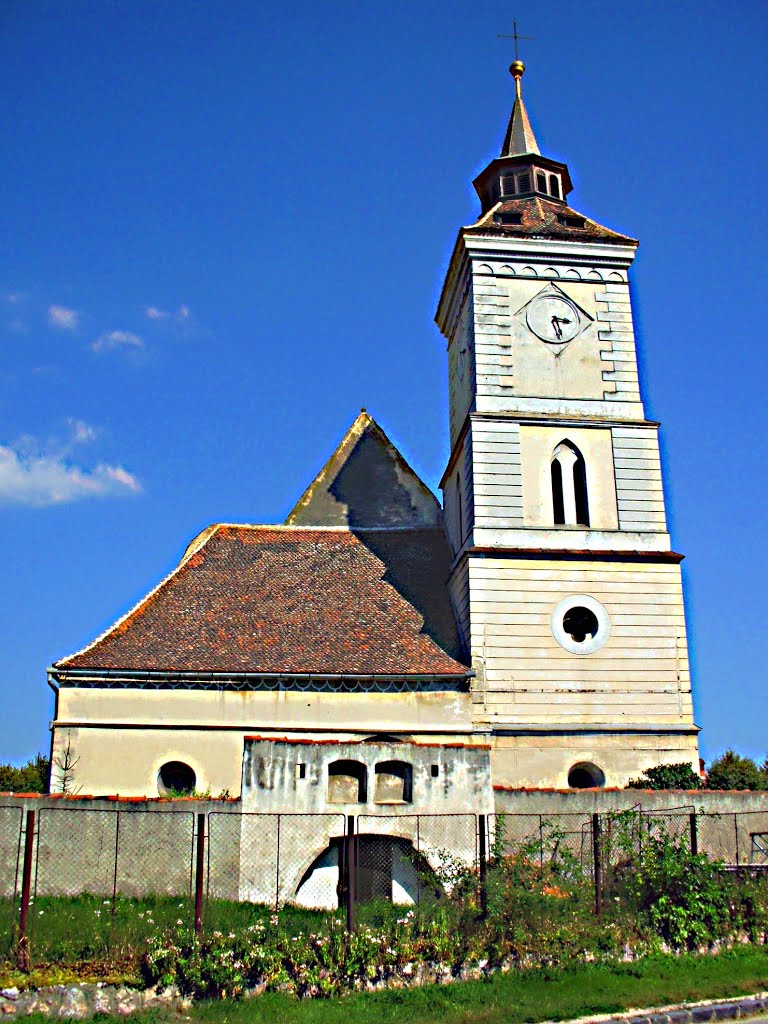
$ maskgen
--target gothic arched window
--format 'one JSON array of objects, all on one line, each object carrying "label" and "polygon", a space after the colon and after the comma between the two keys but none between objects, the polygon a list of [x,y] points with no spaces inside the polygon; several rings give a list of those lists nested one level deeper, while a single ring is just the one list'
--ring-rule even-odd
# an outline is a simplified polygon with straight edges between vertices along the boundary
[{"label": "gothic arched window", "polygon": [[567,440],[561,442],[554,450],[551,463],[551,472],[553,507],[553,519],[555,525],[590,526],[585,461],[577,447]]},{"label": "gothic arched window", "polygon": [[556,198],[561,198],[560,194],[559,181],[557,175],[551,174],[549,177],[549,194]]}]

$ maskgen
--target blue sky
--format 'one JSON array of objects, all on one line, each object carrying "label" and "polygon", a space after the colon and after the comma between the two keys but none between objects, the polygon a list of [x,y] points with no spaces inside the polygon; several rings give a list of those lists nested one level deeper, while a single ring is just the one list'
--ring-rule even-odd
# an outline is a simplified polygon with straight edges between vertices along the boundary
[{"label": "blue sky", "polygon": [[0,93],[4,112],[0,244],[0,587],[3,702],[0,761],[24,759],[47,746],[52,704],[44,667],[93,638],[173,567],[189,539],[212,521],[280,522],[364,404],[434,488],[448,456],[445,353],[432,316],[456,230],[478,213],[470,180],[498,150],[512,102],[511,42],[497,39],[517,15],[524,35],[525,96],[543,152],[570,163],[573,207],[642,241],[632,280],[648,415],[661,420],[673,542],[683,552],[702,754],[709,760],[728,745],[762,758],[766,751],[766,457],[764,351],[768,338],[765,257],[766,91],[762,73],[768,36],[768,6],[762,2],[550,2],[517,9],[499,1],[312,2],[7,0],[0,7]]}]

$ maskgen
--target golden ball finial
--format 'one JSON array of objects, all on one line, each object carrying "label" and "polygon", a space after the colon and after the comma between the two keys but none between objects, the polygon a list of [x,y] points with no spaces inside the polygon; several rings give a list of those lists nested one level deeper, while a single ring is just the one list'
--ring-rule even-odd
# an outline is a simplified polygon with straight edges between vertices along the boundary
[{"label": "golden ball finial", "polygon": [[523,62],[518,59],[516,59],[510,66],[509,70],[511,75],[516,79],[521,78],[525,70],[525,66]]}]

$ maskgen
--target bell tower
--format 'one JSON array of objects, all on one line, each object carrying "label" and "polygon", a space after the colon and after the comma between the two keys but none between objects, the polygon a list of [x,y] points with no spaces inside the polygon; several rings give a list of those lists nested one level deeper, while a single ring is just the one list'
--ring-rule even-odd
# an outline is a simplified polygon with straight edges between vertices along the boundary
[{"label": "bell tower", "polygon": [[639,383],[628,275],[638,242],[582,215],[568,204],[572,185],[567,165],[542,156],[521,95],[524,64],[517,59],[510,68],[515,84],[515,100],[501,152],[473,181],[482,206],[478,221],[459,230],[435,319],[448,344],[451,455],[442,481],[446,522],[454,554],[450,583],[453,602],[473,668],[473,721],[475,731],[491,738],[493,783],[514,786],[621,786],[653,764],[687,762],[698,771],[697,729],[694,725],[679,554],[672,551],[667,528],[657,424],[646,419]]}]

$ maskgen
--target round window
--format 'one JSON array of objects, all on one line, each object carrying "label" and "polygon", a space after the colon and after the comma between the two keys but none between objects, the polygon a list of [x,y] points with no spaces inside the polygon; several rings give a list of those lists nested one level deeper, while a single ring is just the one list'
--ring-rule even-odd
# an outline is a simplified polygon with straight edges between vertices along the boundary
[{"label": "round window", "polygon": [[162,796],[191,795],[195,789],[196,781],[196,775],[193,769],[185,763],[178,761],[171,761],[163,765],[159,770],[157,782],[158,793]]},{"label": "round window", "polygon": [[609,638],[611,630],[610,620],[606,609],[597,601],[587,595],[574,595],[561,600],[552,612],[551,626],[554,637],[563,648],[571,653],[582,655],[592,654],[601,648]]},{"label": "round window", "polygon": [[581,789],[601,787],[605,785],[605,775],[601,768],[593,763],[587,762],[581,762],[574,765],[570,770],[568,776],[568,786],[571,788]]}]

